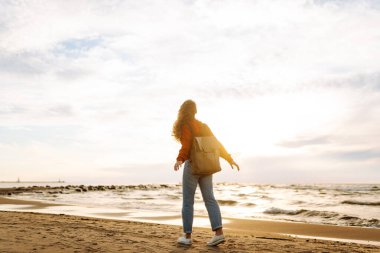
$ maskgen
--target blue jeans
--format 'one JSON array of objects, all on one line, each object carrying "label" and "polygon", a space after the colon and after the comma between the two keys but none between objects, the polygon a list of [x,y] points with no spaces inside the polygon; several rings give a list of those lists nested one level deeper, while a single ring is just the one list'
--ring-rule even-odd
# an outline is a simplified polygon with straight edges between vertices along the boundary
[{"label": "blue jeans", "polygon": [[193,218],[194,210],[194,199],[195,193],[198,183],[200,187],[202,195],[209,217],[212,229],[214,231],[222,227],[222,221],[220,209],[218,203],[215,199],[213,192],[212,175],[205,176],[201,176],[193,175],[191,171],[191,164],[189,160],[186,160],[184,164],[183,176],[182,187],[183,203],[182,208],[182,215],[183,227],[184,233],[192,233]]}]

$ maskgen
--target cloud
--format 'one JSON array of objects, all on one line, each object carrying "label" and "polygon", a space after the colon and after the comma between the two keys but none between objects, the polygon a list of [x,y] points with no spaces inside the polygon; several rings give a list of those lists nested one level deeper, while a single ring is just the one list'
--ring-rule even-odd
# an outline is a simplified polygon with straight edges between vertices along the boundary
[{"label": "cloud", "polygon": [[6,73],[19,74],[21,73],[25,75],[33,75],[40,74],[43,72],[35,65],[39,63],[35,61],[34,60],[34,56],[31,54],[26,53],[20,54],[15,54],[3,53],[0,57],[0,72]]},{"label": "cloud", "polygon": [[[293,154],[299,152],[307,158],[314,152],[319,154],[341,150],[342,154],[332,155],[338,160],[347,161],[352,150],[378,150],[379,101],[380,45],[380,11],[378,1],[312,1],[306,0],[284,1],[236,1],[232,0],[216,1],[48,1],[33,1],[0,2],[0,113],[1,127],[0,132],[7,144],[16,142],[16,146],[4,146],[2,151],[10,157],[20,152],[25,155],[25,163],[7,160],[10,175],[40,167],[46,170],[56,162],[60,163],[59,170],[77,174],[80,169],[105,173],[100,168],[118,168],[147,159],[160,164],[176,156],[177,147],[170,137],[170,130],[179,106],[185,98],[194,98],[199,104],[199,115],[212,125],[218,126],[217,131],[243,158],[265,153],[277,167],[288,166],[284,171],[291,172],[294,166],[313,167],[318,172],[319,157],[309,161]],[[38,158],[53,157],[48,165],[33,159],[31,150],[40,150]],[[49,139],[63,146],[55,147]],[[290,160],[301,161],[297,166]],[[62,165],[67,159],[73,162]],[[144,171],[150,168],[141,166]]]},{"label": "cloud", "polygon": [[337,160],[356,160],[354,161],[361,160],[370,160],[375,159],[379,160],[380,158],[380,151],[378,150],[374,150],[368,149],[370,150],[357,150],[345,152],[338,152],[328,153],[326,156],[330,157]]},{"label": "cloud", "polygon": [[47,114],[54,117],[55,116],[61,116],[59,117],[65,116],[71,116],[73,115],[73,111],[71,106],[67,105],[58,105],[47,109]]},{"label": "cloud", "polygon": [[354,72],[349,75],[339,78],[331,78],[326,79],[322,78],[314,82],[315,87],[323,87],[343,89],[347,88],[351,89],[368,91],[373,92],[380,92],[380,72],[376,71],[377,72],[370,72],[356,73]]},{"label": "cloud", "polygon": [[10,105],[12,106],[5,106],[2,108],[0,108],[0,115],[4,115],[17,114],[22,114],[26,112],[27,110],[27,108],[15,105]]},{"label": "cloud", "polygon": [[326,136],[320,136],[322,137],[308,138],[299,138],[295,140],[285,141],[282,142],[277,145],[290,148],[298,148],[308,146],[316,145],[325,144],[329,142],[329,138]]}]

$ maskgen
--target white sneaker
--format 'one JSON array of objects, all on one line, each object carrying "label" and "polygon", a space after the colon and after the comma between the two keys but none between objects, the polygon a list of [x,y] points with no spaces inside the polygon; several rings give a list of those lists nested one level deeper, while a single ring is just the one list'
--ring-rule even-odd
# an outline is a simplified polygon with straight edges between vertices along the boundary
[{"label": "white sneaker", "polygon": [[180,237],[179,237],[177,241],[177,243],[185,245],[190,245],[192,244],[192,240],[191,238],[187,238],[184,236]]},{"label": "white sneaker", "polygon": [[215,246],[221,243],[225,242],[225,238],[224,235],[216,235],[210,240],[212,241],[207,242],[207,245],[210,246]]}]

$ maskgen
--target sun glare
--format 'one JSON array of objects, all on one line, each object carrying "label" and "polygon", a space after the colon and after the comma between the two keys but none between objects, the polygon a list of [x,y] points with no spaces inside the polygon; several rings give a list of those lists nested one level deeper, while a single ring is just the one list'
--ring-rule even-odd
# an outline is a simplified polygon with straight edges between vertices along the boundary
[{"label": "sun glare", "polygon": [[208,105],[206,111],[199,116],[201,120],[209,118],[209,124],[212,128],[215,135],[219,138],[232,154],[243,156],[250,154],[259,155],[284,155],[290,151],[279,146],[279,143],[311,135],[316,137],[324,135],[336,127],[344,117],[344,99],[336,95],[313,93],[295,93],[293,94],[268,95],[256,99],[244,100],[246,99],[226,101],[222,104],[212,105]]}]

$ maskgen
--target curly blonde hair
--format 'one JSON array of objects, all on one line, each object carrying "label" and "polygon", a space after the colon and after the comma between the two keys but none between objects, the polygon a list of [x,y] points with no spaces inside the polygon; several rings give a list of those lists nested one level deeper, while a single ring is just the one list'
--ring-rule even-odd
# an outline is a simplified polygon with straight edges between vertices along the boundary
[{"label": "curly blonde hair", "polygon": [[179,142],[180,142],[180,138],[182,134],[182,126],[187,122],[190,120],[195,118],[195,114],[197,113],[197,109],[196,104],[193,100],[185,100],[179,109],[177,118],[173,125],[172,132],[172,136]]}]

